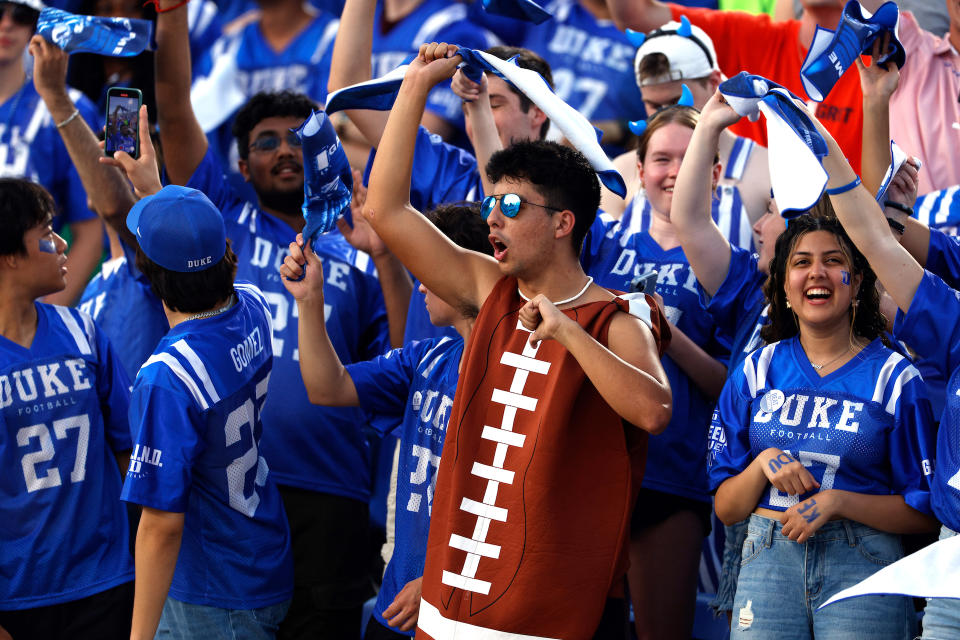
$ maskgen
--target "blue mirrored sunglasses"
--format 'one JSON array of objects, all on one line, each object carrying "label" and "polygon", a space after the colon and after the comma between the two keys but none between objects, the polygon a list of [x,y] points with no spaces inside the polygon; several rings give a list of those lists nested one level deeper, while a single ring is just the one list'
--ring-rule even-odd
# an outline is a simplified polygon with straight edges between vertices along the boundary
[{"label": "blue mirrored sunglasses", "polygon": [[504,194],[487,196],[482,200],[481,207],[481,217],[485,221],[492,212],[497,201],[500,200],[500,209],[503,215],[510,218],[516,217],[522,204],[527,204],[540,207],[554,211],[563,211],[561,209],[546,205],[529,202],[524,200],[518,195],[514,193],[508,193]]},{"label": "blue mirrored sunglasses", "polygon": [[[250,151],[274,151],[279,147],[281,138],[276,135],[269,135],[258,138],[248,146]],[[284,137],[288,145],[292,148],[301,148],[302,142],[295,132],[287,132]]]}]

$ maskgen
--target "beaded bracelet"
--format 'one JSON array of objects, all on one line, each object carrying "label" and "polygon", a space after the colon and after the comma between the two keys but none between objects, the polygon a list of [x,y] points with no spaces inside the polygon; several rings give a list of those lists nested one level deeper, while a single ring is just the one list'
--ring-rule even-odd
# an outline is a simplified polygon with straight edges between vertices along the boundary
[{"label": "beaded bracelet", "polygon": [[859,176],[856,176],[854,180],[842,186],[831,189],[826,189],[826,193],[829,195],[837,195],[845,193],[853,189],[861,184],[861,180]]}]

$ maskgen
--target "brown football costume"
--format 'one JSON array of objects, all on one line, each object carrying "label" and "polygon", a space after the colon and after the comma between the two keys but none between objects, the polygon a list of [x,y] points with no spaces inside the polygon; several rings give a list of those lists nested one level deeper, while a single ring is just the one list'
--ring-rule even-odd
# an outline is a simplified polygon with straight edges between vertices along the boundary
[{"label": "brown football costume", "polygon": [[[438,477],[427,550],[417,637],[434,639],[488,637],[501,639],[592,638],[609,595],[623,596],[622,584],[627,564],[630,516],[644,465],[647,433],[625,422],[607,405],[573,356],[559,343],[550,339],[533,348],[528,343],[530,333],[519,324],[518,313],[525,301],[518,295],[516,278],[502,277],[484,303],[472,332],[451,415]],[[654,302],[620,300],[589,303],[562,311],[606,347],[610,321],[617,312],[633,310],[651,328],[661,354],[669,340],[669,328]]]}]

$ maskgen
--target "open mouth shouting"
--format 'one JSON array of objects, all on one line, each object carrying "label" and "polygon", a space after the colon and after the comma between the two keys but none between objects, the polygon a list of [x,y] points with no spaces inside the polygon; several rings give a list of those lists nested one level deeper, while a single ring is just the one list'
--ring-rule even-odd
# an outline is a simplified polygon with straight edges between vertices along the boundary
[{"label": "open mouth shouting", "polygon": [[498,262],[502,262],[505,258],[508,248],[506,244],[498,237],[493,234],[489,234],[489,240],[494,249],[494,257]]}]

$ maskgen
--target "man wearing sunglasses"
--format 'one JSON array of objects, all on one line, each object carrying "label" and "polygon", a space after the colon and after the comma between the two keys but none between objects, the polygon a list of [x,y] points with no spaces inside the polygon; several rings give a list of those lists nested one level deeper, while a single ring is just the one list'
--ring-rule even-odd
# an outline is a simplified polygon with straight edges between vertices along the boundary
[{"label": "man wearing sunglasses", "polygon": [[578,261],[581,245],[599,204],[599,180],[586,159],[573,149],[548,142],[519,142],[492,155],[484,170],[492,189],[480,207],[489,229],[494,258],[454,246],[411,207],[408,196],[417,128],[430,88],[453,75],[460,60],[453,46],[432,43],[421,48],[419,57],[410,65],[380,141],[363,213],[389,248],[429,290],[455,308],[478,311],[454,401],[438,475],[422,587],[417,637],[435,639],[469,635],[505,638],[624,638],[627,610],[623,592],[629,517],[642,471],[647,433],[662,432],[672,413],[671,391],[657,355],[669,341],[669,328],[652,300],[623,300],[591,282]]},{"label": "man wearing sunglasses", "polygon": [[[86,204],[86,194],[58,133],[57,125],[67,126],[65,121],[53,119],[30,78],[26,76],[23,60],[28,43],[35,29],[39,13],[44,5],[40,0],[0,1],[0,177],[22,177],[41,184],[53,195],[60,214],[55,218],[54,227],[58,232],[66,225],[70,232],[70,256],[73,267],[65,289],[49,297],[47,301],[62,304],[72,304],[79,296],[102,256],[102,231],[99,220]],[[95,131],[100,118],[92,102],[73,89],[69,89],[76,103],[77,117],[82,117]]]},{"label": "man wearing sunglasses", "polygon": [[[293,133],[316,107],[306,95],[291,92],[259,93],[238,111],[232,127],[240,155],[239,170],[256,193],[256,202],[245,201],[230,187],[196,117],[190,101],[190,67],[187,12],[180,8],[159,13],[157,21],[156,86],[158,121],[170,182],[202,190],[223,213],[227,234],[238,257],[237,277],[255,283],[263,292],[272,312],[274,363],[262,416],[264,432],[260,447],[281,492],[292,535],[295,589],[291,607],[277,637],[357,638],[363,603],[372,594],[368,574],[368,502],[371,494],[370,447],[362,425],[366,421],[359,408],[314,406],[308,400],[299,365],[297,304],[281,283],[278,269],[297,233],[303,229],[304,155]],[[337,231],[322,236],[312,247],[324,265],[325,327],[340,360],[347,364],[379,355],[389,347],[383,298],[374,267],[383,277],[391,265],[354,250]],[[175,6],[180,0],[160,0],[160,10]]]}]

